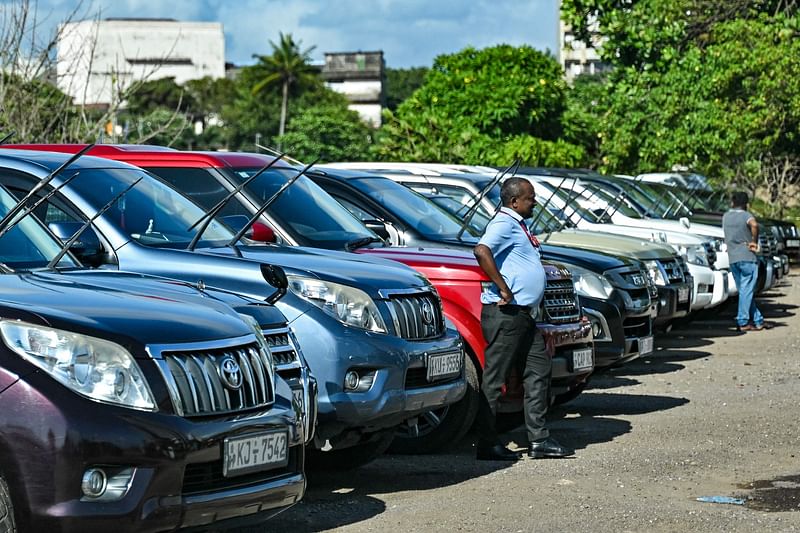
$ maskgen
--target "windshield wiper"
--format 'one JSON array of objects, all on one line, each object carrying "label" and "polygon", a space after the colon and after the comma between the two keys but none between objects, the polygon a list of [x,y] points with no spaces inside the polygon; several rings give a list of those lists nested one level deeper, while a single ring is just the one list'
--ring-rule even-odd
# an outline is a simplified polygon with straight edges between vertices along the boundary
[{"label": "windshield wiper", "polygon": [[249,218],[247,222],[233,237],[225,246],[234,247],[236,243],[240,240],[248,230],[253,223],[257,220],[282,193],[298,179],[302,176],[314,165],[318,162],[320,158],[318,158],[307,165],[297,174],[288,180]]},{"label": "windshield wiper", "polygon": [[511,165],[501,172],[498,172],[488,184],[484,186],[475,199],[473,204],[467,212],[463,220],[459,231],[456,236],[456,240],[460,241],[463,234],[472,218],[477,211],[480,205],[480,203],[485,196],[513,167],[514,171],[512,175],[518,171],[521,161],[520,159],[516,159]]},{"label": "windshield wiper", "polygon": [[0,219],[0,231],[8,225],[24,207],[27,202],[53,179],[63,170],[95,146],[94,144],[89,144],[71,157],[61,165],[55,169],[38,183],[20,200]]},{"label": "windshield wiper", "polygon": [[70,247],[92,223],[109,209],[121,198],[144,178],[140,177],[106,203],[98,212],[87,220],[76,232],[71,238],[64,242],[60,250],[48,264],[46,268],[51,269],[59,262],[68,251]]},{"label": "windshield wiper", "polygon": [[346,243],[344,247],[346,251],[351,252],[357,249],[368,245],[372,243],[385,243],[382,239],[375,237],[371,236],[367,236],[352,240]]},{"label": "windshield wiper", "polygon": [[8,224],[0,230],[0,238],[1,238],[12,229],[18,225],[25,217],[36,210],[39,206],[50,198],[80,174],[79,170],[65,180],[58,186],[54,188],[35,202],[34,204],[24,209],[14,221]]},{"label": "windshield wiper", "polygon": [[197,226],[200,225],[199,229],[188,245],[187,250],[192,251],[194,250],[201,237],[214,218],[228,202],[254,180],[278,162],[285,154],[282,153],[277,157],[257,171],[254,175],[249,177],[241,183],[209,210],[187,229],[188,233]]},{"label": "windshield wiper", "polygon": [[[553,189],[551,194],[543,204],[537,203],[542,209],[532,221],[531,220],[530,226],[535,226],[539,219],[543,213],[547,205],[549,205],[553,198],[561,187],[566,179],[566,176],[563,176],[557,187]],[[535,176],[534,174],[530,176]]]},{"label": "windshield wiper", "polygon": [[6,135],[1,139],[0,140],[0,145],[6,144],[16,133],[15,131],[12,131]]}]

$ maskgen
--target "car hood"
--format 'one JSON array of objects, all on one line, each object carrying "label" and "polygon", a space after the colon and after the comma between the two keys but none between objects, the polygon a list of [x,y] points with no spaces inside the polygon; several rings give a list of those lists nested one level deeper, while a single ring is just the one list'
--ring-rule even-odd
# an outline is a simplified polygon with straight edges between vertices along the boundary
[{"label": "car hood", "polygon": [[[267,246],[238,246],[237,248],[243,258],[280,266],[290,275],[308,276],[356,287],[375,297],[379,290],[429,287],[428,281],[416,271],[402,264],[377,257],[338,251],[301,247]],[[226,247],[210,250],[211,253],[223,255],[236,255],[236,251]]]},{"label": "car hood", "polygon": [[112,340],[125,344],[129,343],[152,344],[198,342],[238,337],[252,333],[252,329],[227,305],[183,283],[161,280],[138,275],[96,272],[82,272],[74,274],[41,273],[8,274],[0,276],[0,312],[4,318],[22,320]]},{"label": "car hood", "polygon": [[568,229],[552,233],[548,238],[547,233],[541,237],[549,244],[559,245],[572,248],[579,248],[634,258],[640,260],[667,259],[675,255],[674,251],[670,246],[635,237],[595,231],[572,229]]}]

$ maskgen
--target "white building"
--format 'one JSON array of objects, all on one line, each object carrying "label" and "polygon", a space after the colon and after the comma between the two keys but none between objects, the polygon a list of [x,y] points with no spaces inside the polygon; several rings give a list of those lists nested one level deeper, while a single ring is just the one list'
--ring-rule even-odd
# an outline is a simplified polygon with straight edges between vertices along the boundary
[{"label": "white building", "polygon": [[170,19],[104,19],[66,23],[62,28],[57,46],[57,86],[73,98],[76,104],[105,105],[119,102],[125,89],[136,81],[173,77],[178,84],[205,77],[220,78],[225,76],[225,50],[222,24],[217,22],[181,22]]},{"label": "white building", "polygon": [[569,25],[559,20],[559,59],[564,70],[566,80],[571,83],[574,78],[581,74],[593,74],[607,70],[608,66],[601,61],[599,53],[604,40],[598,31],[599,27],[596,21],[591,24],[591,47],[584,42],[576,39]]},{"label": "white building", "polygon": [[329,88],[345,95],[349,102],[349,108],[358,112],[362,120],[378,128],[381,124],[381,110],[385,103],[384,81],[385,67],[382,51],[370,52],[325,53],[325,62],[321,72],[322,77]]}]

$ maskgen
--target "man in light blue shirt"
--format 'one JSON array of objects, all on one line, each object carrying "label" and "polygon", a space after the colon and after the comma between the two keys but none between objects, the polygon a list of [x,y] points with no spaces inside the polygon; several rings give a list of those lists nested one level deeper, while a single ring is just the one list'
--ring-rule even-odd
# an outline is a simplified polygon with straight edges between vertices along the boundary
[{"label": "man in light blue shirt", "polygon": [[526,427],[530,444],[528,456],[533,458],[548,457],[563,457],[575,453],[551,438],[544,422],[550,399],[551,361],[547,354],[542,336],[537,330],[532,312],[537,310],[543,297],[546,277],[540,258],[539,242],[527,229],[523,219],[530,217],[536,201],[533,186],[525,179],[513,177],[504,182],[501,188],[501,198],[503,205],[487,226],[484,235],[474,249],[474,253],[481,267],[493,283],[481,296],[482,307],[481,320],[482,331],[487,342],[480,402],[476,422],[479,438],[476,455],[479,460],[516,460],[519,456],[505,447],[499,440],[495,424],[496,408],[504,383],[517,362],[524,358],[523,384],[525,392],[524,409]]}]

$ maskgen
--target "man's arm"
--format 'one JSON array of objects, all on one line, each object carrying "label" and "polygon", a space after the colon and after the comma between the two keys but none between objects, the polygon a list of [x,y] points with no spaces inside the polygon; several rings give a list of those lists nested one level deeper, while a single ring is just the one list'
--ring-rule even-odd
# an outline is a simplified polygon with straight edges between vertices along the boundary
[{"label": "man's arm", "polygon": [[474,247],[474,254],[480,266],[490,279],[496,284],[499,289],[501,299],[497,305],[504,305],[510,303],[513,299],[513,295],[510,289],[500,273],[490,249],[487,245],[479,244]]},{"label": "man's arm", "polygon": [[758,223],[754,217],[752,217],[746,221],[751,233],[752,239],[750,243],[748,243],[748,249],[753,252],[757,252],[759,247],[759,227]]}]

